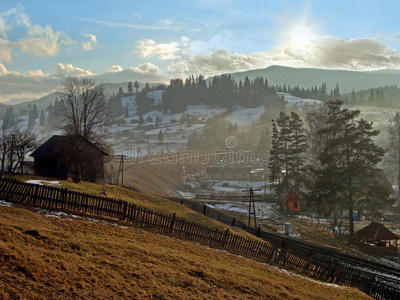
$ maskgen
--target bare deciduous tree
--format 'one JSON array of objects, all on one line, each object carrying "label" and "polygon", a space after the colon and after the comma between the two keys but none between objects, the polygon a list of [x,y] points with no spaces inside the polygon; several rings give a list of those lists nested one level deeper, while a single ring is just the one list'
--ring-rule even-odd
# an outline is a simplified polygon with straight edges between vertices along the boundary
[{"label": "bare deciduous tree", "polygon": [[[13,146],[13,139],[15,135],[19,128],[18,123],[14,120],[14,116],[9,115],[11,114],[6,114],[2,122],[0,130],[0,156],[1,170],[5,172],[11,172],[10,158],[12,162],[14,155]],[[6,165],[7,161],[9,163]]]},{"label": "bare deciduous tree", "polygon": [[15,144],[14,149],[17,157],[18,165],[19,165],[21,174],[24,174],[24,167],[23,167],[25,159],[26,154],[32,151],[37,148],[38,144],[38,138],[36,133],[27,128],[28,129],[22,130],[24,131],[18,130],[16,133],[14,137],[14,142]]},{"label": "bare deciduous tree", "polygon": [[10,115],[6,115],[3,120],[1,125],[0,132],[0,161],[1,165],[0,167],[3,172],[15,173],[19,166],[21,174],[23,174],[23,166],[25,159],[26,154],[33,150],[37,147],[37,135],[28,128],[24,130],[21,129],[20,124],[16,121]]},{"label": "bare deciduous tree", "polygon": [[63,80],[59,95],[64,102],[64,110],[62,113],[64,117],[63,128],[65,133],[71,135],[76,135],[81,136],[101,147],[104,146],[104,139],[106,135],[109,118],[109,114],[108,107],[104,92],[103,86],[95,83],[94,79],[73,77],[68,77]]}]

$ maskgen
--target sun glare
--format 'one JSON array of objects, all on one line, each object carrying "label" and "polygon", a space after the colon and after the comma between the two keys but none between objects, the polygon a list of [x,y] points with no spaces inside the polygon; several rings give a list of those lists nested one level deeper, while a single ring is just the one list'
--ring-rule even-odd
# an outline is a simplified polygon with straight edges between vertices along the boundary
[{"label": "sun glare", "polygon": [[305,46],[310,43],[310,41],[314,39],[317,36],[313,33],[311,28],[306,26],[303,24],[299,25],[295,25],[293,29],[291,30],[289,34],[290,38],[290,43],[293,45],[301,47],[301,46]]}]

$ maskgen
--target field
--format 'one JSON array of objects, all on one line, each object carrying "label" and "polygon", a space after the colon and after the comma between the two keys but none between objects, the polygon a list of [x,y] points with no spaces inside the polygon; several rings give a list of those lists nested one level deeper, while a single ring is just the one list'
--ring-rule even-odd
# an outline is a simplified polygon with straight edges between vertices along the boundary
[{"label": "field", "polygon": [[225,252],[205,247],[184,241],[110,223],[74,218],[70,216],[52,217],[21,207],[0,206],[0,299],[119,299],[123,298],[132,299],[367,299],[367,296],[356,290],[321,283]]}]

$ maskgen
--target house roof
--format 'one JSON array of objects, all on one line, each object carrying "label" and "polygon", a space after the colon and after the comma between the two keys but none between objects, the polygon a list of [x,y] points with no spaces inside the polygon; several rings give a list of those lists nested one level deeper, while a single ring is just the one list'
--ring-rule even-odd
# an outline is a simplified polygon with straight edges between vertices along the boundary
[{"label": "house roof", "polygon": [[207,173],[251,173],[249,172],[253,169],[250,167],[208,167],[207,169]]},{"label": "house roof", "polygon": [[285,201],[301,200],[299,196],[293,191],[289,191],[285,197],[284,198]]},{"label": "house roof", "polygon": [[356,232],[356,235],[358,235],[362,237],[371,241],[393,240],[395,240],[400,239],[400,237],[395,234],[385,227],[383,224],[375,222],[371,222],[370,224]]},{"label": "house roof", "polygon": [[80,136],[72,135],[67,135],[63,136],[59,135],[54,135],[35,150],[30,156],[36,158],[47,157],[57,155],[61,152],[62,149],[67,149],[76,142],[82,143],[106,156],[109,155],[97,146],[85,138]]}]

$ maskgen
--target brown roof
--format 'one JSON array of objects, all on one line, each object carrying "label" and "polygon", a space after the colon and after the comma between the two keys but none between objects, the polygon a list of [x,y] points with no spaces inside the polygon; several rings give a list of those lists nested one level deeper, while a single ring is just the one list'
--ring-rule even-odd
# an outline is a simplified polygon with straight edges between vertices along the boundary
[{"label": "brown roof", "polygon": [[289,191],[291,192],[288,192],[286,196],[284,198],[285,201],[299,200],[300,202],[301,198],[293,191]]},{"label": "brown roof", "polygon": [[46,157],[58,155],[64,149],[68,149],[66,148],[78,140],[81,144],[82,143],[88,147],[90,147],[108,157],[108,154],[85,138],[80,136],[68,135],[62,136],[58,135],[54,135],[35,150],[30,156],[33,157]]},{"label": "brown roof", "polygon": [[393,240],[395,240],[400,239],[400,237],[395,234],[385,227],[383,224],[375,222],[370,223],[370,224],[356,232],[356,235],[358,235],[362,237],[371,241]]}]

